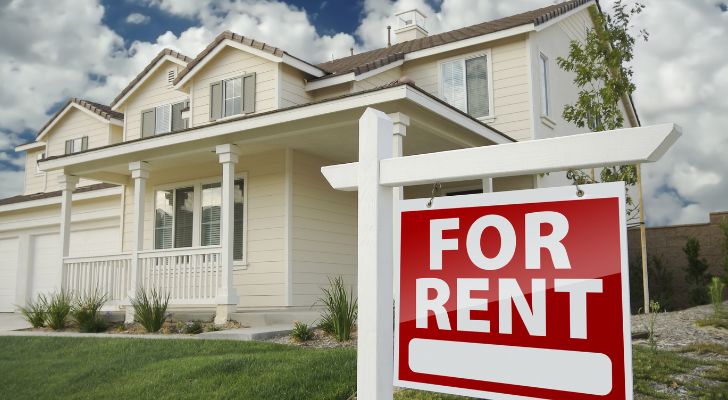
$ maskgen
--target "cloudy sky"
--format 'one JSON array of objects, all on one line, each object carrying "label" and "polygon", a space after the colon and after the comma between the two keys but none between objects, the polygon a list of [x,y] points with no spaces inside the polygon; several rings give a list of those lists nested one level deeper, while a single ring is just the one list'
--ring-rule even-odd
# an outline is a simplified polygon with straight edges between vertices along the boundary
[{"label": "cloudy sky", "polygon": [[[268,42],[312,61],[323,61],[348,54],[351,47],[359,51],[379,47],[386,43],[385,29],[394,10],[417,7],[429,16],[428,27],[432,34],[551,4],[553,0],[366,0],[346,2],[215,0],[67,0],[42,1],[0,0],[0,193],[0,198],[22,193],[23,158],[12,150],[18,144],[32,140],[34,133],[67,98],[74,96],[107,103],[165,46],[193,57],[220,32],[227,29]],[[651,32],[650,42],[638,45],[635,64],[637,91],[635,98],[643,124],[676,122],[683,126],[685,135],[662,161],[644,168],[646,207],[650,226],[707,221],[709,211],[728,210],[728,186],[724,178],[728,172],[728,55],[725,49],[728,32],[728,0],[642,0],[648,7],[635,23]],[[602,0],[602,5],[608,10],[613,0]]]}]

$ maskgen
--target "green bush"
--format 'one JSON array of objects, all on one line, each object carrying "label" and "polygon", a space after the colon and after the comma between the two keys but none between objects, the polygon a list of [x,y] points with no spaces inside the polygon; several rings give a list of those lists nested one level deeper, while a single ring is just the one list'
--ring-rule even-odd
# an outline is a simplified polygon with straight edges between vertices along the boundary
[{"label": "green bush", "polygon": [[345,341],[350,339],[357,319],[357,300],[353,298],[353,294],[348,291],[344,285],[343,278],[339,276],[333,279],[329,278],[330,287],[327,289],[323,289],[324,296],[318,300],[326,307],[321,316],[320,326],[324,331],[328,331],[339,341]]},{"label": "green bush", "polygon": [[683,250],[686,255],[688,263],[686,270],[686,281],[692,286],[689,293],[690,300],[693,305],[700,305],[708,303],[709,299],[707,288],[710,277],[707,272],[708,266],[706,259],[700,257],[700,243],[695,237],[689,237]]},{"label": "green bush", "polygon": [[72,308],[72,297],[70,293],[64,290],[51,294],[45,303],[46,315],[46,326],[54,330],[60,330],[64,329],[67,323],[67,320]]},{"label": "green bush", "polygon": [[151,289],[149,293],[143,289],[138,289],[135,297],[131,302],[135,315],[135,320],[141,324],[147,332],[153,333],[159,331],[165,322],[167,309],[170,295],[168,293],[165,297],[155,289]]},{"label": "green bush", "polygon": [[95,333],[105,331],[107,327],[107,323],[100,314],[100,310],[107,300],[106,294],[102,294],[98,290],[94,290],[83,295],[79,295],[76,299],[71,311],[71,314],[78,324],[80,332],[89,333]]},{"label": "green bush", "polygon": [[199,321],[193,321],[185,323],[182,329],[182,333],[187,334],[199,334],[204,332],[204,328],[201,322]]},{"label": "green bush", "polygon": [[291,337],[297,341],[304,342],[312,339],[314,335],[312,329],[306,324],[295,320],[294,324],[294,328],[291,333]]},{"label": "green bush", "polygon": [[19,309],[24,318],[30,323],[33,328],[40,328],[45,326],[47,301],[44,295],[39,294],[35,301],[29,299],[27,306],[18,306]]},{"label": "green bush", "polygon": [[725,285],[719,277],[713,277],[709,289],[709,293],[716,318],[722,314],[723,298],[723,294],[725,287]]}]

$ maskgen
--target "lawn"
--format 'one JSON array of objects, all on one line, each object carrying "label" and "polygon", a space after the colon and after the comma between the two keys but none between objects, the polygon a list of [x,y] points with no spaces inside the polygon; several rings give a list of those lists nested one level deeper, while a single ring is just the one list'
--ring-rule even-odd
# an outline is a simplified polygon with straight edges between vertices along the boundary
[{"label": "lawn", "polygon": [[[348,399],[355,390],[356,352],[352,349],[316,349],[252,342],[180,340],[105,339],[0,337],[0,389],[4,397],[16,399],[87,398],[184,399],[188,398],[289,399]],[[634,348],[635,390],[639,398],[724,398],[728,390],[728,362],[696,360],[694,354],[728,355],[728,345],[693,345],[680,352],[655,351],[639,346]],[[456,397],[405,390],[397,393],[396,400],[431,400],[452,399]]]}]

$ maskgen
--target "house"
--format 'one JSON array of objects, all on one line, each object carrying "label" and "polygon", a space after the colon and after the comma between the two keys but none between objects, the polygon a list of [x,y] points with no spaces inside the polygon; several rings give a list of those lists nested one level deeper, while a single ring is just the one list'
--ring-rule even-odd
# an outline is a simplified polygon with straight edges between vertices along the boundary
[{"label": "house", "polygon": [[[315,65],[274,46],[229,32],[222,33],[194,59],[165,49],[107,106],[72,98],[38,133],[35,141],[16,147],[27,155],[25,193],[0,202],[0,311],[11,311],[37,295],[61,288],[78,292],[98,288],[109,295],[109,307],[129,313],[129,299],[138,287],[156,287],[169,294],[173,307],[214,310],[218,322],[228,319],[232,313],[250,310],[309,310],[333,275],[353,284],[356,278],[356,194],[333,191],[320,173],[321,166],[357,161],[358,119],[368,106],[389,114],[394,123],[395,156],[508,143],[585,132],[562,119],[560,109],[577,98],[572,76],[558,69],[555,59],[567,55],[570,41],[582,39],[592,23],[588,8],[599,6],[595,0],[572,0],[529,12],[436,35],[428,35],[425,17],[415,10],[400,13],[391,46]],[[555,174],[477,180],[444,185],[444,194],[522,189],[560,184],[564,180]],[[404,198],[431,196],[431,186],[404,187]],[[639,123],[630,99],[624,98],[623,110],[631,127]]]}]

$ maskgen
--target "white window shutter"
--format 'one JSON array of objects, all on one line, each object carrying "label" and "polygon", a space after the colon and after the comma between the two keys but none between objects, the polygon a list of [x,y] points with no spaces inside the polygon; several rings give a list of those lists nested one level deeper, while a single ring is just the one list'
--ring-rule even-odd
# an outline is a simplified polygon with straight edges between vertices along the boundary
[{"label": "white window shutter", "polygon": [[465,60],[466,72],[467,104],[467,112],[472,116],[478,118],[488,116],[490,107],[489,100],[489,87],[487,60],[486,55]]},{"label": "white window shutter", "polygon": [[466,112],[466,99],[465,76],[465,65],[462,59],[443,63],[441,68],[442,90],[442,94],[445,101],[454,107]]},{"label": "white window shutter", "polygon": [[157,134],[170,132],[171,122],[171,105],[167,104],[168,105],[164,105],[156,107],[156,111],[155,132]]}]

